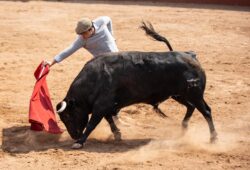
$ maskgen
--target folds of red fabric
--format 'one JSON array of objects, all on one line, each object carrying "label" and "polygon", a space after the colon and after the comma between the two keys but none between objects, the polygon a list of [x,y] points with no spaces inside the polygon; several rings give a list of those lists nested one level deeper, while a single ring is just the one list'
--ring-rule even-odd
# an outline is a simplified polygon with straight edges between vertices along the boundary
[{"label": "folds of red fabric", "polygon": [[43,131],[44,130],[50,133],[62,133],[62,131],[58,125],[56,121],[55,113],[50,99],[49,91],[47,86],[46,77],[48,75],[49,71],[49,66],[44,66],[42,62],[37,68],[35,72],[34,71],[34,75],[37,81],[36,81],[32,95],[30,100],[29,115],[29,121],[31,124],[31,130],[39,131]]}]

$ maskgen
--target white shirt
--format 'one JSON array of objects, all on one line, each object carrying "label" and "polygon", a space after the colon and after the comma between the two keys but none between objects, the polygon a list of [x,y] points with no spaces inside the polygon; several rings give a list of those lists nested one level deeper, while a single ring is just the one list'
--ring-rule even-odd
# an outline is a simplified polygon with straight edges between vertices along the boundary
[{"label": "white shirt", "polygon": [[93,20],[93,25],[95,29],[95,33],[89,38],[86,40],[80,35],[78,35],[76,39],[70,46],[65,49],[60,53],[53,58],[57,61],[55,62],[60,62],[71,55],[76,51],[82,47],[89,51],[94,57],[103,53],[110,52],[118,52],[118,49],[113,36],[112,23],[111,19],[107,16],[103,16]]}]

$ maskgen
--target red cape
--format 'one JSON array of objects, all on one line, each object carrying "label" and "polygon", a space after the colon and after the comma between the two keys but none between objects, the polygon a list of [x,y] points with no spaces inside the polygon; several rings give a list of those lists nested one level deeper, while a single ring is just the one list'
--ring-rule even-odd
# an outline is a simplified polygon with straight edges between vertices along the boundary
[{"label": "red cape", "polygon": [[36,79],[37,80],[30,100],[29,117],[29,121],[31,124],[31,130],[41,131],[44,130],[50,133],[62,133],[62,131],[58,125],[57,124],[55,115],[52,104],[50,98],[49,92],[46,81],[46,76],[48,75],[49,71],[49,66],[44,66],[42,62],[37,68],[35,72],[34,71],[34,75]]}]

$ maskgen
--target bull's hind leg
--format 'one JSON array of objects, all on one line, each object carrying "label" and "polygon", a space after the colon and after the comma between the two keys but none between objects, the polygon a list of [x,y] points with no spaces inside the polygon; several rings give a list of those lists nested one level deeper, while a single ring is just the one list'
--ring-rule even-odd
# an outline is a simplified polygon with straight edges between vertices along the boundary
[{"label": "bull's hind leg", "polygon": [[215,129],[211,113],[211,109],[210,108],[206,103],[204,100],[204,99],[198,101],[196,100],[194,103],[196,107],[202,114],[206,120],[208,124],[210,132],[210,142],[212,143],[216,141],[217,139],[217,133]]},{"label": "bull's hind leg", "polygon": [[105,118],[108,122],[110,126],[112,132],[116,141],[120,141],[121,139],[121,133],[119,128],[117,128],[116,124],[115,124],[113,119],[111,115],[106,115]]},{"label": "bull's hind leg", "polygon": [[188,123],[193,113],[195,108],[191,103],[187,102],[187,100],[179,96],[172,96],[172,98],[181,104],[185,105],[187,109],[185,116],[182,122],[182,127],[184,131],[186,131],[188,127]]}]

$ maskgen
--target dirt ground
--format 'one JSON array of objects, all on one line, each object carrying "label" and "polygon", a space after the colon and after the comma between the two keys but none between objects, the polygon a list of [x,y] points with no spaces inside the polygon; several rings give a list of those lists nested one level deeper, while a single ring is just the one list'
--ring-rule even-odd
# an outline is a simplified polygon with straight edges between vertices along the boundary
[{"label": "dirt ground", "polygon": [[[147,3],[87,3],[73,3],[34,1],[28,2],[0,1],[0,8],[0,122],[0,169],[14,170],[19,169],[111,169],[201,169],[250,169],[250,75],[250,8],[208,5]],[[145,36],[144,32],[138,28],[142,20],[147,20],[152,22],[156,30],[168,38],[175,50],[184,51],[192,50],[196,52],[199,60],[207,74],[207,86],[205,94],[205,99],[212,109],[215,125],[219,135],[219,139],[216,144],[209,144],[209,133],[207,123],[199,112],[195,111],[190,123],[187,133],[183,136],[180,125],[186,109],[172,100],[166,101],[159,106],[169,117],[164,120],[153,111],[151,106],[139,104],[122,109],[118,126],[121,130],[123,141],[119,142],[114,141],[107,123],[103,121],[91,135],[85,147],[80,150],[71,150],[70,146],[74,142],[65,131],[62,135],[52,135],[42,132],[33,132],[29,130],[28,115],[29,101],[35,82],[33,75],[34,70],[43,59],[51,60],[54,56],[70,44],[76,37],[74,29],[77,20],[84,16],[94,18],[106,14],[112,18],[114,31],[118,46],[121,51],[166,51],[167,47],[162,43],[154,41]],[[75,77],[87,61],[91,59],[91,55],[83,49],[81,49],[61,63],[52,67],[47,80],[54,106],[65,96],[69,86]],[[65,128],[57,116],[60,127]]]}]

